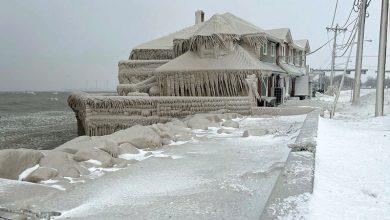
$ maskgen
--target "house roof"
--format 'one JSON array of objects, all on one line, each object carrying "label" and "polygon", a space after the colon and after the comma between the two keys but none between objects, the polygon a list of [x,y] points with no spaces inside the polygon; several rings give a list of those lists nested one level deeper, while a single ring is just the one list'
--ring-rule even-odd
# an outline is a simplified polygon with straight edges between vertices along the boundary
[{"label": "house roof", "polygon": [[301,76],[305,75],[305,71],[306,72],[305,68],[295,66],[291,65],[281,62],[280,64],[279,62],[280,67],[288,73],[288,75],[295,76]]},{"label": "house roof", "polygon": [[134,49],[173,49],[173,39],[188,39],[192,36],[197,35],[205,35],[215,32],[224,33],[234,33],[238,35],[258,33],[265,33],[267,38],[274,41],[281,41],[284,39],[272,34],[271,34],[264,30],[230,13],[225,13],[221,14],[217,14],[213,15],[210,19],[202,23],[201,23],[187,27],[181,30],[159,38],[143,43],[135,47]]},{"label": "house roof", "polygon": [[285,42],[292,43],[293,40],[290,29],[288,28],[277,28],[279,29],[274,29],[266,30],[267,33],[274,36],[279,39],[283,40]]},{"label": "house roof", "polygon": [[165,64],[157,68],[156,71],[179,71],[208,70],[229,70],[252,69],[259,69],[257,61],[241,47],[237,45],[231,52],[226,55],[219,56],[218,58],[205,57],[201,57],[195,52],[189,51]]},{"label": "house roof", "polygon": [[219,58],[205,57],[201,57],[195,52],[189,51],[165,64],[161,66],[156,69],[157,72],[176,71],[188,71],[211,70],[258,70],[280,72],[285,72],[280,67],[275,64],[263,62],[253,57],[250,53],[240,46],[236,45],[232,51],[228,54],[217,57]]},{"label": "house roof", "polygon": [[181,30],[162,37],[143,43],[135,47],[134,49],[172,49],[173,45],[173,40],[176,39],[187,39],[193,35],[195,31],[199,29],[199,27],[203,25],[203,23],[198,23],[200,24],[190,26],[185,28]]},{"label": "house roof", "polygon": [[295,40],[294,43],[295,45],[299,46],[299,47],[307,52],[310,52],[310,48],[309,41],[306,39],[302,39],[300,40]]}]

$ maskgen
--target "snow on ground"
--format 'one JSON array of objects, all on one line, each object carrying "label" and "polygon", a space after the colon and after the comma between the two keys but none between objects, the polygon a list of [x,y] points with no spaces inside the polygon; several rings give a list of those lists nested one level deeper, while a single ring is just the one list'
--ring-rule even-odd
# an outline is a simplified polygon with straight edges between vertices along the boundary
[{"label": "snow on ground", "polygon": [[[73,186],[66,185],[62,186],[58,181],[46,181],[51,185],[35,184],[29,186],[40,186],[40,190],[50,190],[59,189],[52,193],[45,193],[37,194],[33,189],[20,195],[18,190],[27,188],[19,187],[5,190],[9,199],[0,198],[4,203],[21,204],[29,204],[42,210],[49,211],[59,211],[63,214],[58,219],[70,218],[75,219],[258,219],[285,162],[289,152],[288,144],[293,143],[305,117],[305,115],[295,116],[260,118],[249,118],[237,119],[241,128],[224,128],[230,132],[219,134],[216,127],[204,131],[194,130],[194,138],[187,142],[174,142],[159,149],[151,152],[141,151],[130,158],[138,161],[125,168],[112,172],[102,168],[90,167],[98,177]],[[249,130],[249,137],[243,137],[244,130]],[[69,183],[73,183],[79,179],[69,178]],[[97,161],[89,160],[88,164],[94,165]],[[0,190],[3,188],[0,181]],[[125,157],[130,155],[121,155]]]},{"label": "snow on ground", "polygon": [[[288,215],[287,219],[390,219],[390,174],[388,170],[390,166],[390,116],[374,118],[375,90],[361,90],[361,104],[353,107],[350,103],[351,91],[342,91],[334,120],[320,117],[317,144],[314,185],[313,193],[308,199],[296,198],[291,198],[298,206],[296,210]],[[385,113],[390,114],[390,93],[385,91]],[[320,95],[314,100],[329,104],[334,101],[332,97]],[[287,203],[292,201],[284,201]]]},{"label": "snow on ground", "polygon": [[313,196],[310,205],[310,219],[390,219],[390,172],[387,171],[390,166],[390,117],[388,117],[366,119],[359,122],[338,120],[320,119],[319,124],[318,142],[316,160],[316,166]]}]

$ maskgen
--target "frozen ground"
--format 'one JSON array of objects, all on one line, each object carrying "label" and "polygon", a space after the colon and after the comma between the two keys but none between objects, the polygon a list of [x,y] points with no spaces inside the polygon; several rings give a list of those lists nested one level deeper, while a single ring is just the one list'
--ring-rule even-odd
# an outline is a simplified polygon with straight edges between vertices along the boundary
[{"label": "frozen ground", "polygon": [[[199,130],[194,131],[194,138],[188,142],[175,143],[164,147],[146,159],[137,162],[123,169],[115,170],[99,170],[96,177],[86,181],[78,181],[71,178],[65,185],[50,181],[45,184],[33,184],[4,180],[0,180],[0,203],[10,207],[25,207],[36,210],[53,211],[59,211],[63,213],[59,218],[86,219],[239,219],[259,219],[265,204],[289,152],[288,144],[293,143],[305,116],[296,116],[269,118],[248,118],[241,120],[239,129],[231,129],[232,134],[218,134],[214,128],[205,131]],[[242,137],[243,130],[248,130],[257,136]]]},{"label": "frozen ground", "polygon": [[[292,203],[298,204],[298,208],[280,219],[390,219],[390,174],[388,170],[390,166],[390,116],[374,118],[375,90],[362,90],[361,104],[357,106],[350,106],[350,91],[343,91],[341,95],[340,100],[334,120],[324,118],[320,118],[318,134],[313,195],[301,195],[295,198],[289,198],[283,202],[287,204]],[[390,92],[385,92],[385,113],[390,114]],[[333,98],[320,95],[316,101],[326,103],[332,102]]]}]

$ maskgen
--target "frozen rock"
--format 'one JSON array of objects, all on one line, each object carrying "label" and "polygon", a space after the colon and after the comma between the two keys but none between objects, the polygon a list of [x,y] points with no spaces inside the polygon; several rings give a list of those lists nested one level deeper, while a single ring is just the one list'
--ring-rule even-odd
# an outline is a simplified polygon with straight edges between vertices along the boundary
[{"label": "frozen rock", "polygon": [[207,118],[209,116],[205,115],[196,115],[192,117],[187,121],[187,126],[190,128],[195,129],[199,129],[206,130],[210,127],[215,127],[219,125],[217,123],[212,121]]},{"label": "frozen rock", "polygon": [[261,136],[269,134],[269,130],[268,129],[264,129],[260,128],[258,129],[253,129],[245,130],[243,134],[243,137],[254,136]]},{"label": "frozen rock", "polygon": [[120,150],[118,146],[115,142],[108,140],[106,140],[105,143],[105,145],[99,148],[100,150],[104,151],[112,156],[112,157],[117,158],[120,153]]},{"label": "frozen rock", "polygon": [[145,157],[152,156],[154,154],[152,152],[148,152],[143,156]]},{"label": "frozen rock", "polygon": [[161,137],[151,128],[152,127],[146,126],[137,125],[130,128],[113,133],[115,134],[110,135],[110,139],[114,140],[115,142],[120,144],[123,143],[130,143],[134,145],[135,147],[143,149],[146,148],[154,148],[161,147],[162,145],[162,141]]},{"label": "frozen rock", "polygon": [[80,176],[80,174],[86,174],[89,172],[88,171],[80,166],[77,162],[72,159],[71,158],[72,155],[65,152],[55,150],[51,150],[53,151],[45,152],[45,157],[43,157],[39,163],[41,167],[45,167],[52,168],[56,170],[57,170],[59,176],[66,177],[70,177],[75,178]]},{"label": "frozen rock", "polygon": [[123,168],[127,166],[128,162],[127,160],[120,158],[114,158],[113,161],[116,166],[116,167],[121,168]]},{"label": "frozen rock", "polygon": [[29,175],[27,177],[25,180],[26,181],[36,183],[47,180],[55,178],[58,174],[58,171],[52,168],[44,167],[40,167],[34,171]]},{"label": "frozen rock", "polygon": [[122,154],[138,154],[139,152],[139,151],[135,146],[130,143],[124,143],[119,146],[119,155]]},{"label": "frozen rock", "polygon": [[222,126],[226,127],[239,128],[239,123],[231,120],[227,120],[223,122],[222,125]]},{"label": "frozen rock", "polygon": [[90,160],[96,160],[101,162],[102,163],[102,167],[112,167],[113,165],[113,158],[107,153],[101,150],[95,148],[93,149],[85,150],[81,150],[76,153],[73,157],[74,160],[78,162],[80,162]]},{"label": "frozen rock", "polygon": [[97,143],[90,137],[86,136],[80,136],[82,137],[78,137],[59,146],[60,147],[55,148],[56,150],[60,150],[67,153],[74,154],[81,150],[91,149],[97,147]]},{"label": "frozen rock", "polygon": [[225,128],[221,128],[217,130],[217,133],[220,134],[224,133],[227,134],[231,134],[234,132],[232,130],[224,129]]},{"label": "frozen rock", "polygon": [[20,173],[21,173],[28,168],[32,167],[38,164],[41,159],[44,155],[40,152],[36,150],[24,149],[6,149],[0,151],[0,178],[16,180],[18,179]]}]

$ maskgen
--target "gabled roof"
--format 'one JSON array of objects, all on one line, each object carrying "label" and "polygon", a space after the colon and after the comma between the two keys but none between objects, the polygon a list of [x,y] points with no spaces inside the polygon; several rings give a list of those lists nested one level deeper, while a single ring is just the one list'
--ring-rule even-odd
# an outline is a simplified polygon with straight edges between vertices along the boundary
[{"label": "gabled roof", "polygon": [[206,57],[201,57],[195,52],[189,51],[178,57],[161,66],[156,69],[157,72],[176,71],[188,71],[211,70],[258,70],[279,72],[283,73],[285,71],[275,64],[263,62],[257,59],[250,53],[240,46],[236,45],[234,49],[230,53],[226,55],[220,56],[218,58]]},{"label": "gabled roof", "polygon": [[266,30],[267,33],[274,36],[279,39],[283,40],[285,42],[292,43],[293,41],[293,40],[290,29],[288,28],[280,28],[278,29],[274,29]]},{"label": "gabled roof", "polygon": [[299,40],[295,40],[293,43],[299,47],[303,50],[307,52],[310,52],[310,48],[309,41],[306,39],[303,39]]},{"label": "gabled roof", "polygon": [[[260,33],[266,33],[267,38],[274,41],[280,41],[282,40],[273,35],[268,34],[266,31],[236,16],[230,13],[226,13],[222,14],[216,14],[206,21],[205,22],[190,26],[181,30],[159,38],[146,42],[135,47],[134,49],[173,49],[173,39],[188,39],[192,36],[198,34],[203,35],[207,35],[207,33],[218,32],[222,32],[235,33],[239,35],[247,34]],[[218,26],[212,27],[217,24]]]},{"label": "gabled roof", "polygon": [[196,52],[189,51],[180,56],[157,68],[156,71],[183,71],[206,70],[234,70],[251,69],[255,70],[260,69],[257,61],[240,46],[237,45],[229,54],[223,55],[217,58],[209,57],[203,57],[199,56]]},{"label": "gabled roof", "polygon": [[143,43],[135,47],[134,49],[172,49],[173,45],[173,40],[176,39],[187,39],[193,35],[195,31],[199,29],[199,27],[203,25],[203,22],[199,24],[190,26],[185,28],[181,30],[162,37]]}]

